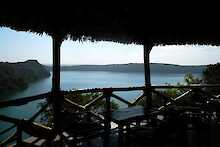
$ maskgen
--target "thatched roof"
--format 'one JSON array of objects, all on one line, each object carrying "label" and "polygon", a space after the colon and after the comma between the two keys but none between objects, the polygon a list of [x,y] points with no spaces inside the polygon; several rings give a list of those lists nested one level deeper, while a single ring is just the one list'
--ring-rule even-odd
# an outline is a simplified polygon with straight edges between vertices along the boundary
[{"label": "thatched roof", "polygon": [[[55,8],[54,9],[42,8],[26,8],[21,12],[21,8],[13,8],[13,12],[9,9],[6,8],[0,9],[0,27],[9,27],[15,30],[22,31],[28,31],[38,33],[45,33],[51,35],[58,35],[64,37],[70,37],[74,40],[82,40],[86,39],[98,41],[102,40],[107,41],[112,41],[124,43],[133,43],[142,44],[150,42],[156,44],[203,44],[220,45],[220,24],[216,15],[220,14],[213,11],[208,12],[203,9],[200,10],[190,11],[186,8],[179,10],[179,8],[172,9],[168,11],[165,9],[159,12],[157,8],[148,10],[148,7],[144,8],[136,7],[129,7],[125,8],[119,7],[85,8],[68,7],[64,10]],[[191,13],[185,13],[187,12],[193,12]]]}]

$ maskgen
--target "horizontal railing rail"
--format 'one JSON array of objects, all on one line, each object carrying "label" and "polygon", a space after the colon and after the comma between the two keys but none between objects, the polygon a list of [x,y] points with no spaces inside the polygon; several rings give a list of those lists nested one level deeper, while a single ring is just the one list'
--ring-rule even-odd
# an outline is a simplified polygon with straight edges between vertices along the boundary
[{"label": "horizontal railing rail", "polygon": [[144,86],[136,87],[122,87],[112,88],[114,87],[106,88],[98,88],[86,89],[72,90],[66,91],[62,91],[62,94],[66,94],[83,93],[93,93],[104,92],[110,90],[114,92],[132,91],[146,90],[150,88],[149,87],[152,89],[165,89],[176,88],[180,89],[185,88],[192,88],[190,89],[199,88],[211,88],[220,87],[220,84],[193,84],[189,85],[152,85],[148,87]]},{"label": "horizontal railing rail", "polygon": [[28,103],[36,100],[48,98],[51,94],[51,92],[49,92],[47,93],[41,94],[33,96],[21,98],[19,98],[12,100],[0,101],[0,108],[2,108],[12,106],[17,106],[24,105]]}]

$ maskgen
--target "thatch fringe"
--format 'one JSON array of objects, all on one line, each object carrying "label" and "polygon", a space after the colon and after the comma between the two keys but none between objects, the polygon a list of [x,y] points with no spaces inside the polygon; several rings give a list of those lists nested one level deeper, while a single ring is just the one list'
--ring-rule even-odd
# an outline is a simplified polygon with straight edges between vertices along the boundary
[{"label": "thatch fringe", "polygon": [[[58,11],[56,8],[52,9],[44,8],[46,9],[32,8],[32,7],[23,12],[21,12],[19,8],[13,8],[14,13],[13,14],[9,8],[4,8],[0,9],[0,27],[8,27],[18,31],[26,31],[40,34],[45,33],[52,36],[57,35],[61,36],[65,39],[70,38],[73,40],[78,40],[85,41],[83,40],[100,41],[111,41],[129,44],[131,43],[140,44],[152,43],[157,45],[160,44],[164,45],[177,44],[203,44],[220,45],[220,25],[216,16],[219,13],[209,12],[209,13],[201,11],[195,13],[183,13],[180,11],[166,11],[159,13],[152,12],[145,9],[131,7],[127,8],[116,7],[104,8],[106,7],[98,8],[77,8],[65,9],[65,11]],[[188,9],[184,10],[188,12]]]}]

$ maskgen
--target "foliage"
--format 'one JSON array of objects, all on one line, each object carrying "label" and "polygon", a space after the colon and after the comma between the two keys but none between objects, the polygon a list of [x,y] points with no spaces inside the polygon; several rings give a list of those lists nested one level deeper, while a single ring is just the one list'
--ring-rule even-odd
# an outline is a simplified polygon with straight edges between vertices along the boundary
[{"label": "foliage", "polygon": [[188,85],[193,84],[197,84],[201,83],[201,79],[197,78],[199,77],[192,76],[194,75],[190,73],[186,73],[188,74],[185,74],[184,78],[184,82]]},{"label": "foliage", "polygon": [[[173,99],[179,96],[188,90],[188,89],[171,88],[169,89],[156,90],[160,93],[160,95],[153,93],[152,96],[152,102],[154,107],[158,107],[162,105],[167,101],[160,96],[162,95],[169,101],[170,98]],[[177,83],[177,87],[179,84],[179,86],[184,85],[197,84],[201,83],[201,79],[200,79],[192,74],[190,73],[186,73],[184,77],[184,83]],[[195,94],[193,91],[191,96],[185,96],[184,99],[185,100],[179,100],[178,103],[181,104],[187,105],[191,104],[192,100],[191,97]],[[143,105],[145,104],[145,100],[143,100],[138,104]],[[169,85],[171,84],[166,84]]]},{"label": "foliage", "polygon": [[[65,95],[65,98],[67,98],[72,101],[83,106],[87,104],[94,99],[101,96],[101,93],[89,93],[85,94],[75,93],[77,94],[73,94]],[[103,110],[105,107],[105,98],[104,98],[100,100],[95,103],[90,109],[93,110]],[[118,102],[117,104],[116,102],[112,100],[111,103],[111,109],[113,109],[114,110],[119,108]]]},{"label": "foliage", "polygon": [[[216,64],[208,65],[206,69],[203,72],[203,82],[207,84],[219,84],[220,82],[220,63],[218,63]],[[213,88],[209,89],[206,89],[209,91],[214,94],[218,94],[220,93],[220,89],[218,88]]]},{"label": "foliage", "polygon": [[[94,99],[101,96],[101,94],[99,93],[91,93],[83,94],[77,93],[75,94],[68,94],[63,97],[66,98],[67,98],[72,101],[78,104],[83,106],[87,104]],[[42,113],[40,122],[48,126],[53,126],[53,114],[52,109],[48,108],[47,110]],[[90,107],[90,110],[98,112],[103,112],[103,111],[105,107],[105,100],[104,98],[101,100],[97,101],[94,105]],[[75,107],[74,107],[70,104],[66,102],[64,102],[64,108],[69,111],[74,112],[79,112],[80,110]],[[111,101],[111,109],[114,110],[119,108],[119,104],[114,101]],[[43,107],[44,106],[46,102],[42,102],[38,105],[41,107]]]},{"label": "foliage", "polygon": [[44,66],[39,63],[35,60],[27,60],[29,61],[15,63],[1,62],[0,63],[0,93],[5,92],[11,92],[19,90],[21,90],[28,87],[28,83],[29,84],[33,82],[50,76],[50,72],[45,69]]},{"label": "foliage", "polygon": [[209,84],[213,84],[220,83],[220,75],[219,77],[220,73],[220,63],[218,63],[216,64],[208,65],[207,67],[203,72],[203,79],[205,83]]}]

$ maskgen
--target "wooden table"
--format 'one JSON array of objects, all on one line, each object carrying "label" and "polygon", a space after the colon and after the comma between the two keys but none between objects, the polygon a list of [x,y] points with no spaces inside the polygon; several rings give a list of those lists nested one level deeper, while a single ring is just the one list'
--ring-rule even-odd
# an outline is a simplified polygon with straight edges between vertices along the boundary
[{"label": "wooden table", "polygon": [[124,127],[126,127],[126,131],[129,131],[130,124],[134,122],[142,120],[145,116],[144,107],[142,106],[132,106],[134,107],[130,107],[117,110],[113,112],[112,113],[112,121],[117,124],[118,124],[118,143],[120,147],[124,146],[124,139],[123,141],[124,135]]}]

